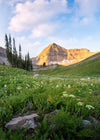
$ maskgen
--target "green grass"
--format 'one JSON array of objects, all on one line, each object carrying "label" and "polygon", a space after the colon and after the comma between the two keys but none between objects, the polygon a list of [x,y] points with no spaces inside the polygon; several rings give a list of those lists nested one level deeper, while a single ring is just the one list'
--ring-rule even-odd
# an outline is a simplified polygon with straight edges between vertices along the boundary
[{"label": "green grass", "polygon": [[54,75],[52,76],[57,75],[71,75],[69,76],[74,75],[78,75],[76,76],[80,75],[87,76],[96,75],[100,75],[100,53],[96,54],[90,57],[79,63],[68,66],[62,66],[58,65],[55,69],[51,69],[43,70],[39,72],[40,74],[49,75]]},{"label": "green grass", "polygon": [[[84,76],[80,74],[79,76],[75,75],[64,76],[63,71],[58,73],[63,75],[48,76],[48,75],[38,77],[34,77],[33,73],[28,72],[20,69],[14,68],[9,67],[11,66],[6,66],[0,65],[0,139],[9,140],[24,140],[22,139],[31,140],[33,135],[35,140],[66,140],[64,139],[73,140],[79,140],[77,139],[83,140],[88,139],[86,140],[100,139],[100,123],[97,125],[93,125],[92,120],[88,117],[93,116],[99,121],[100,121],[100,76],[98,72],[97,76],[99,77],[95,77],[96,73],[90,75]],[[40,123],[38,127],[31,132],[29,135],[26,129],[22,133],[18,130],[15,132],[9,131],[4,128],[5,124],[15,116],[26,114],[30,114],[32,111],[36,111],[40,116]],[[45,114],[55,110],[59,110],[59,113],[54,116],[52,114],[49,121],[45,116]],[[91,127],[84,127],[82,121],[83,119],[91,121],[92,125]],[[87,105],[91,105],[93,107],[89,109]],[[58,66],[58,69],[61,70],[62,66]],[[27,106],[28,103],[30,107],[30,110]],[[94,68],[98,68],[100,66],[96,65],[98,66]],[[97,60],[94,62],[99,63]],[[65,69],[65,67],[62,68]]]}]

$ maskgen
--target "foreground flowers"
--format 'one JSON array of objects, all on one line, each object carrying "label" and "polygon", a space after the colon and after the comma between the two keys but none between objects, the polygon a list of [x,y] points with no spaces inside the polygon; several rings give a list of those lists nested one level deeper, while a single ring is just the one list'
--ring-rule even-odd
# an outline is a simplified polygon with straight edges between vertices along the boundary
[{"label": "foreground flowers", "polygon": [[86,105],[86,108],[90,109],[88,110],[95,109],[92,105],[91,105]]},{"label": "foreground flowers", "polygon": [[76,97],[72,94],[70,95],[66,94],[63,94],[63,97],[70,97],[74,98]]},{"label": "foreground flowers", "polygon": [[77,105],[82,106],[84,104],[82,102],[78,102]]}]

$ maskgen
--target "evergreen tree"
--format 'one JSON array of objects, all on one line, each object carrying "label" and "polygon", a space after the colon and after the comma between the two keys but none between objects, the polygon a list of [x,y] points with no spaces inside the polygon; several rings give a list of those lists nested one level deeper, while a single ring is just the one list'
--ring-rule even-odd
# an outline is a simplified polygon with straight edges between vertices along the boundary
[{"label": "evergreen tree", "polygon": [[32,64],[32,62],[30,58],[29,53],[25,56],[25,68],[26,70],[31,71],[33,69]]},{"label": "evergreen tree", "polygon": [[22,65],[22,60],[21,49],[21,45],[19,43],[19,54],[18,63],[18,67],[20,68],[24,67]]},{"label": "evergreen tree", "polygon": [[32,64],[32,59],[31,61],[29,53],[28,51],[27,58],[27,65],[28,69],[26,70],[31,71],[33,69]]},{"label": "evergreen tree", "polygon": [[13,66],[17,67],[17,52],[15,43],[15,39],[13,37]]},{"label": "evergreen tree", "polygon": [[17,53],[15,41],[14,37],[13,40],[13,51],[12,48],[12,42],[11,35],[9,35],[9,40],[7,34],[5,34],[5,41],[6,51],[7,57],[9,61],[12,65],[12,66],[25,69],[26,70],[31,71],[33,69],[32,64],[32,60],[30,59],[29,52],[26,56],[25,54],[25,59],[22,59],[21,49],[21,45],[19,43],[19,56]]},{"label": "evergreen tree", "polygon": [[47,66],[46,65],[45,61],[43,64],[43,67]]},{"label": "evergreen tree", "polygon": [[30,71],[30,58],[29,53],[28,51],[27,58],[27,70]]},{"label": "evergreen tree", "polygon": [[21,60],[22,55],[21,57],[21,45],[19,43],[19,57]]},{"label": "evergreen tree", "polygon": [[33,69],[32,60],[30,60],[30,65],[31,63],[30,68],[31,66],[31,72]]},{"label": "evergreen tree", "polygon": [[6,33],[5,35],[5,41],[6,53],[8,60],[9,62],[9,46],[8,37]]},{"label": "evergreen tree", "polygon": [[25,55],[25,60],[24,65],[25,63],[24,68],[26,71],[27,69],[27,55]]},{"label": "evergreen tree", "polygon": [[12,65],[12,44],[11,35],[9,33],[9,60]]}]

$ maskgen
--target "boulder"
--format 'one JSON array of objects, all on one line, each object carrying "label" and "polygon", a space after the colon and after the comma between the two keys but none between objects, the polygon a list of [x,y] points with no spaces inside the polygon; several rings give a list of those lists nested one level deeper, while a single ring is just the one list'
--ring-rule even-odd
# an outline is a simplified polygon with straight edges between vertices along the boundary
[{"label": "boulder", "polygon": [[98,124],[99,121],[94,118],[94,117],[91,116],[89,117],[95,125]]},{"label": "boulder", "polygon": [[95,117],[89,116],[90,121],[88,120],[83,120],[83,125],[86,126],[91,126],[92,124],[96,125],[100,122],[94,118]]},{"label": "boulder", "polygon": [[83,120],[83,125],[86,126],[91,126],[91,122],[87,120]]},{"label": "boulder", "polygon": [[54,110],[56,111],[53,111],[45,115],[48,119],[49,118],[53,115],[56,115],[58,112],[58,110]]},{"label": "boulder", "polygon": [[19,129],[24,129],[22,128],[28,127],[28,129],[32,129],[36,127],[37,126],[34,119],[38,117],[39,116],[35,113],[30,115],[29,115],[21,117],[22,116],[16,117],[18,118],[13,118],[10,122],[6,123],[5,128],[13,130],[16,130],[18,126]]}]

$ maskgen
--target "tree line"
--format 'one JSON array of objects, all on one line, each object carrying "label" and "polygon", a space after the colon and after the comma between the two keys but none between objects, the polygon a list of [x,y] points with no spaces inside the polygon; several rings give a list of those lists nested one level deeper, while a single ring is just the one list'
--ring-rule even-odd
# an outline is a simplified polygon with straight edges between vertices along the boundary
[{"label": "tree line", "polygon": [[6,52],[7,58],[9,62],[12,66],[13,67],[21,68],[29,71],[32,71],[33,67],[32,66],[32,60],[31,60],[28,52],[26,56],[25,54],[25,58],[22,57],[22,53],[21,44],[19,44],[19,52],[17,52],[15,40],[14,38],[12,39],[10,34],[8,37],[6,33],[5,35],[5,42]]}]

